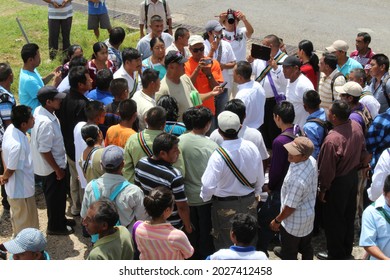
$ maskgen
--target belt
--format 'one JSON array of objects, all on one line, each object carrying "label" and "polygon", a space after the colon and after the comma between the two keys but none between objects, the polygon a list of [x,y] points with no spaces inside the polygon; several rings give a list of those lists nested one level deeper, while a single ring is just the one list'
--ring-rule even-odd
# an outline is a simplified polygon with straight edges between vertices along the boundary
[{"label": "belt", "polygon": [[270,100],[268,101],[273,100],[276,98],[274,97],[267,97],[266,100]]},{"label": "belt", "polygon": [[235,196],[221,197],[213,196],[214,200],[221,201],[231,201],[238,200],[249,197],[254,195],[254,192],[252,192],[248,194],[243,196]]}]

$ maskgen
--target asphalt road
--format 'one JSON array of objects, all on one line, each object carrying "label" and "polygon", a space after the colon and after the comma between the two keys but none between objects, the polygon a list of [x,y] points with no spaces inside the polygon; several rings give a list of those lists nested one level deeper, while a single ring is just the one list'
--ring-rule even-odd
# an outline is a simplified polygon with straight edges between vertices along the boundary
[{"label": "asphalt road", "polygon": [[[255,29],[254,38],[261,38],[269,34],[275,34],[281,37],[288,45],[297,45],[300,40],[305,39],[311,40],[317,50],[322,50],[338,39],[342,39],[348,42],[351,51],[355,49],[354,42],[357,33],[363,31],[369,32],[372,37],[371,47],[376,53],[383,52],[389,55],[389,48],[390,30],[388,26],[388,13],[390,6],[390,1],[368,0],[314,0],[310,1],[304,0],[279,0],[275,1],[253,0],[240,1],[236,0],[218,0],[214,1],[208,0],[168,0],[172,11],[174,24],[186,24],[201,27],[209,20],[230,8],[243,11]],[[119,12],[124,12],[139,15],[139,5],[142,0],[106,0],[108,7]],[[86,4],[86,0],[72,0],[77,3]]]}]

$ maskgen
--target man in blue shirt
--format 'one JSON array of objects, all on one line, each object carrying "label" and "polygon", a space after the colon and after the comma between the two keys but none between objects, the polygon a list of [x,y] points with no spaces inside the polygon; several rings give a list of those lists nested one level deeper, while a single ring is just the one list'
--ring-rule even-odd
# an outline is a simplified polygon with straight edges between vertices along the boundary
[{"label": "man in blue shirt", "polygon": [[109,90],[110,84],[113,79],[113,75],[111,71],[108,69],[102,69],[97,72],[96,79],[96,89],[90,91],[86,96],[87,98],[98,101],[102,102],[105,106],[113,102],[114,98],[110,91]]},{"label": "man in blue shirt", "polygon": [[94,30],[94,34],[98,40],[100,35],[99,26],[103,29],[107,29],[108,33],[112,29],[108,12],[106,5],[105,0],[88,0],[88,30]]}]

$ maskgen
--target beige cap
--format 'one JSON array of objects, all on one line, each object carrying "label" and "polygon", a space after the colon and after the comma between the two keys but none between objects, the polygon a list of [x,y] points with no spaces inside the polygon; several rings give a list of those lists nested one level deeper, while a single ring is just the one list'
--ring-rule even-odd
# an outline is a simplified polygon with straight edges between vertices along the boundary
[{"label": "beige cap", "polygon": [[312,142],[309,138],[300,136],[300,137],[295,138],[294,141],[290,142],[289,143],[284,145],[289,154],[294,155],[301,155],[309,156],[313,153],[314,149],[314,146]]},{"label": "beige cap", "polygon": [[363,88],[356,82],[351,81],[346,83],[342,86],[339,86],[335,87],[336,92],[337,92],[340,94],[347,94],[356,97],[360,97],[363,91]]},{"label": "beige cap", "polygon": [[335,40],[332,45],[326,48],[327,51],[329,52],[342,51],[347,52],[347,51],[349,48],[348,44],[345,41],[341,40]]},{"label": "beige cap", "polygon": [[190,47],[191,46],[201,43],[204,44],[204,41],[203,37],[202,37],[199,35],[192,35],[189,39],[188,43]]},{"label": "beige cap", "polygon": [[229,134],[233,134],[239,131],[241,124],[238,115],[230,111],[222,111],[218,116],[218,125],[219,129],[225,133]]}]

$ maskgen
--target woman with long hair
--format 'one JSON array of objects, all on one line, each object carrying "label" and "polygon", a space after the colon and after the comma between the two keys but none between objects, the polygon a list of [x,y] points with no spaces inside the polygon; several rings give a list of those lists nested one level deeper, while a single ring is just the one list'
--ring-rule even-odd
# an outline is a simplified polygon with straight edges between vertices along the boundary
[{"label": "woman with long hair", "polygon": [[116,67],[112,61],[108,59],[108,49],[107,45],[103,42],[98,42],[93,45],[93,52],[92,57],[90,61],[88,61],[88,67],[90,76],[93,81],[92,85],[92,89],[96,88],[96,75],[99,70],[104,69],[109,69],[113,74],[116,70]]},{"label": "woman with long hair", "polygon": [[319,67],[319,60],[318,56],[314,53],[314,48],[312,42],[308,40],[301,40],[303,41],[299,42],[298,49],[298,56],[300,59],[302,63],[302,65],[300,69],[303,74],[307,76],[312,83],[316,91],[317,89],[318,91],[318,86],[320,74]]}]

